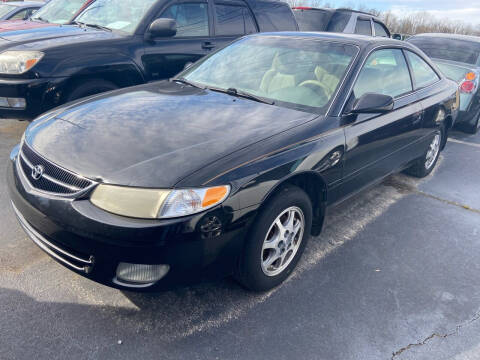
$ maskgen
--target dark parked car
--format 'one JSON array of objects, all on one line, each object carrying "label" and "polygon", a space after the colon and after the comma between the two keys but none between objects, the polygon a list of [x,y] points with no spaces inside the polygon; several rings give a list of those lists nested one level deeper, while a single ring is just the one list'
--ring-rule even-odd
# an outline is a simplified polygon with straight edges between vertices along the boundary
[{"label": "dark parked car", "polygon": [[476,133],[480,127],[480,94],[479,90],[480,64],[480,37],[473,36],[446,34],[419,34],[408,39],[409,42],[415,45],[425,52],[438,66],[445,75],[459,84],[460,92],[460,105],[459,114],[456,123],[456,127],[469,133]]},{"label": "dark parked car", "polygon": [[89,278],[118,288],[149,289],[211,277],[233,274],[249,289],[266,290],[278,285],[293,271],[311,234],[317,235],[321,232],[326,206],[340,201],[392,173],[403,170],[418,177],[426,176],[434,168],[455,113],[457,85],[444,77],[415,46],[392,40],[348,35],[291,32],[262,34],[245,37],[193,65],[175,79],[124,89],[66,105],[41,116],[28,127],[21,143],[12,152],[7,176],[13,206],[21,224],[33,241],[59,262]]},{"label": "dark parked car", "polygon": [[15,31],[21,30],[55,26],[71,23],[75,17],[79,15],[80,12],[94,0],[51,0],[48,4],[44,5],[32,15],[30,12],[27,17],[21,17],[20,20],[8,20],[0,22],[0,32]]},{"label": "dark parked car", "polygon": [[364,35],[380,37],[390,37],[390,33],[387,27],[379,18],[372,14],[364,12],[347,9],[315,8],[307,7],[292,7],[293,11],[301,31],[317,31],[338,32]]},{"label": "dark parked car", "polygon": [[0,3],[0,20],[25,20],[29,18],[33,13],[42,7],[45,3],[37,1],[13,1],[6,3]]},{"label": "dark parked car", "polygon": [[247,0],[223,1],[203,0],[191,2],[160,0],[136,0],[125,6],[125,0],[97,0],[75,19],[77,25],[54,27],[3,33],[0,47],[0,117],[31,119],[45,111],[64,103],[90,95],[119,88],[172,77],[184,68],[186,64],[193,62],[243,35],[262,31],[297,30],[298,26],[291,10],[286,3],[274,0]]}]

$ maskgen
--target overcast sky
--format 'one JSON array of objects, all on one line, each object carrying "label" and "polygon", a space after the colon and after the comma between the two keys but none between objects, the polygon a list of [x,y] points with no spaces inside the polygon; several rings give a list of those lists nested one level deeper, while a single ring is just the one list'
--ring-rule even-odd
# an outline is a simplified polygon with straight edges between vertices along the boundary
[{"label": "overcast sky", "polygon": [[[356,0],[350,1],[344,1],[344,5],[352,4],[356,5],[360,5],[381,10],[391,10],[400,16],[416,11],[427,11],[438,17],[445,18],[452,20],[460,20],[476,24],[480,24],[480,0],[394,0],[366,0],[362,1]],[[336,0],[331,2],[335,4]]]}]

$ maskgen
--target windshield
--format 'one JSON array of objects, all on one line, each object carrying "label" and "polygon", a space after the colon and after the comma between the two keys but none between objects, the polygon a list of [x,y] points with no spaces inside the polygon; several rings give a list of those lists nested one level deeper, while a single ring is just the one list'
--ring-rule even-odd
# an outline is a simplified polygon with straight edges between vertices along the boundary
[{"label": "windshield", "polygon": [[412,38],[408,40],[418,47],[430,57],[433,58],[465,63],[466,64],[476,64],[478,60],[480,51],[480,47],[478,43],[459,40],[455,40],[440,38],[425,39],[425,38]]},{"label": "windshield", "polygon": [[10,5],[0,4],[0,17],[2,17],[6,15],[16,8],[16,6]]},{"label": "windshield", "polygon": [[125,0],[97,0],[78,17],[76,21],[92,25],[96,25],[108,28],[113,30],[117,30],[131,34],[133,34],[140,22],[152,6],[158,0],[136,0],[127,3]]},{"label": "windshield", "polygon": [[38,10],[32,18],[34,20],[44,21],[46,22],[58,24],[68,24],[85,3],[85,0],[71,0],[67,1],[61,0],[51,0],[51,1]]},{"label": "windshield", "polygon": [[277,105],[324,114],[336,90],[344,76],[348,67],[357,51],[356,46],[327,41],[308,39],[265,37],[250,37],[236,42],[224,49],[209,56],[181,74],[184,79],[203,86],[224,89],[233,89],[270,100]]}]

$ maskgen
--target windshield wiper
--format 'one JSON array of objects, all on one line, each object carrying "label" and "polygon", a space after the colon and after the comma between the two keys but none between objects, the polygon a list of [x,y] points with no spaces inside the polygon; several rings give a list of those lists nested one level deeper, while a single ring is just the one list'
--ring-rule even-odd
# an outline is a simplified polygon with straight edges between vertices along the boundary
[{"label": "windshield wiper", "polygon": [[33,17],[32,20],[36,20],[46,23],[50,23],[49,21],[41,17]]},{"label": "windshield wiper", "polygon": [[109,28],[101,25],[95,24],[90,24],[82,22],[76,21],[74,21],[73,24],[76,24],[82,26],[82,25],[86,27],[90,27],[94,28],[108,31],[112,32],[112,29]]},{"label": "windshield wiper", "polygon": [[171,81],[177,82],[191,86],[197,88],[204,90],[205,88],[205,87],[198,84],[190,81],[182,77],[183,78],[172,78]]},{"label": "windshield wiper", "polygon": [[219,92],[225,93],[230,95],[244,98],[271,105],[274,105],[275,103],[274,101],[246,92],[237,90],[236,88],[230,88],[226,89],[213,87],[207,87],[209,90]]}]

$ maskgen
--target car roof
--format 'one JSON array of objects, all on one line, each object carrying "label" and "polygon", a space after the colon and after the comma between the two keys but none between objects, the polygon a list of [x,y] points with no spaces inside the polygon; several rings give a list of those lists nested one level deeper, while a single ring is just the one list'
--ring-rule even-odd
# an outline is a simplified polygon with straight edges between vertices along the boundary
[{"label": "car roof", "polygon": [[400,46],[406,48],[416,48],[412,45],[403,41],[382,37],[376,37],[345,33],[323,32],[303,32],[299,31],[297,32],[269,32],[252,35],[249,36],[275,36],[289,38],[287,37],[306,38],[315,38],[329,40],[336,40],[355,44],[362,47],[381,45],[389,45],[397,47]]},{"label": "car roof", "polygon": [[426,37],[435,38],[439,38],[457,40],[468,41],[480,43],[480,37],[469,35],[454,34],[438,33],[420,33],[422,34],[417,34],[411,37],[412,38]]},{"label": "car roof", "polygon": [[348,12],[362,14],[367,15],[374,18],[377,18],[377,16],[371,13],[366,12],[358,10],[351,9],[345,8],[319,8],[304,6],[295,6],[297,7],[292,7],[293,10],[308,10],[306,11],[312,10],[323,11],[332,13],[337,12]]},{"label": "car roof", "polygon": [[36,1],[13,1],[11,2],[7,2],[3,4],[10,5],[11,5],[19,7],[31,7],[38,6],[40,7],[46,4],[44,2]]}]

